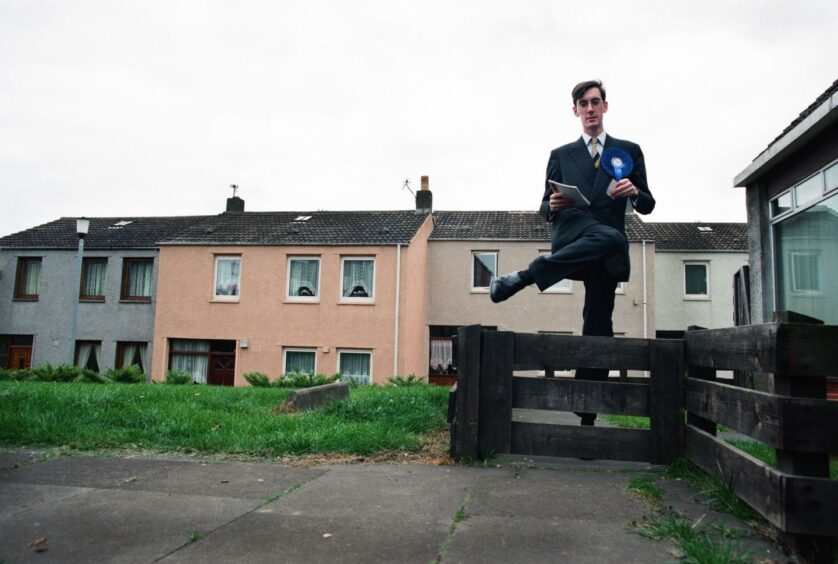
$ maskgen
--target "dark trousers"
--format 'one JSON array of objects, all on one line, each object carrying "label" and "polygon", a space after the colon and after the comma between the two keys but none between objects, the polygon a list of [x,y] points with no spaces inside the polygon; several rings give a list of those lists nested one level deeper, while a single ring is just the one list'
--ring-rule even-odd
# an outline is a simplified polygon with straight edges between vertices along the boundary
[{"label": "dark trousers", "polygon": [[[625,236],[616,229],[603,225],[594,225],[583,231],[577,239],[551,255],[539,257],[531,263],[528,269],[539,289],[543,290],[566,278],[581,279],[585,286],[585,298],[583,312],[583,335],[613,336],[612,316],[614,307],[615,293],[618,282],[604,267],[603,260],[624,248]],[[583,380],[605,381],[608,377],[608,370],[578,367],[575,378]],[[596,417],[596,413],[577,413],[584,423],[592,424]]]}]

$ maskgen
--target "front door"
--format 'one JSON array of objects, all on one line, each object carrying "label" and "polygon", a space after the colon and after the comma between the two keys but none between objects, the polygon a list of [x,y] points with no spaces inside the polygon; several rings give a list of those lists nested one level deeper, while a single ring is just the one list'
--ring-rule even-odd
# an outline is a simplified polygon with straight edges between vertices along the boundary
[{"label": "front door", "polygon": [[12,345],[9,349],[9,356],[8,367],[14,369],[25,369],[30,368],[31,364],[32,350],[32,346],[18,345]]},{"label": "front door", "polygon": [[211,351],[209,360],[208,383],[213,385],[234,386],[235,361],[235,353],[212,353]]}]

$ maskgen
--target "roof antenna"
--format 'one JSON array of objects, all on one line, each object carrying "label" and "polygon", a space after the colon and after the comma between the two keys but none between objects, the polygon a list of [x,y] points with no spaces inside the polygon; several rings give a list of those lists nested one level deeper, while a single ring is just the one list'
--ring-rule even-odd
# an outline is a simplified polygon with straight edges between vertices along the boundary
[{"label": "roof antenna", "polygon": [[412,189],[411,190],[410,184],[408,179],[405,179],[403,183],[402,190],[407,189],[414,197],[415,199],[416,195]]},{"label": "roof antenna", "polygon": [[231,184],[230,187],[233,191],[233,197],[236,197],[236,193],[238,189],[238,185],[236,184]]}]

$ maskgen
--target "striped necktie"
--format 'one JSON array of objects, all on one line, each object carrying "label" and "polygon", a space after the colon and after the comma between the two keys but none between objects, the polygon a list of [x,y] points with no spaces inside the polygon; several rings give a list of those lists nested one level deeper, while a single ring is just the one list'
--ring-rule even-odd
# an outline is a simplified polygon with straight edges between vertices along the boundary
[{"label": "striped necktie", "polygon": [[598,168],[600,164],[601,155],[598,148],[598,139],[595,137],[591,137],[591,152],[594,164],[595,169],[599,169]]}]

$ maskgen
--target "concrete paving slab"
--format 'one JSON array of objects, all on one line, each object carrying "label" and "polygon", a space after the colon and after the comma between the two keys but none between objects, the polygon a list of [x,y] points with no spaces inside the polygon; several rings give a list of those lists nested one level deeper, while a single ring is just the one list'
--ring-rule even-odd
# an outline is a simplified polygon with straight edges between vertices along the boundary
[{"label": "concrete paving slab", "polygon": [[442,564],[483,564],[489,562],[513,562],[517,564],[533,563],[564,562],[577,564],[613,562],[646,564],[674,560],[669,552],[671,545],[648,540],[628,530],[624,524],[597,520],[546,519],[478,515],[469,517],[457,524],[455,533],[441,560]]},{"label": "concrete paving slab", "polygon": [[137,458],[82,456],[66,456],[68,457],[55,458],[34,464],[0,472],[0,482],[34,483],[96,488],[118,488],[152,474],[169,462],[160,460]]},{"label": "concrete paving slab", "polygon": [[[0,558],[16,563],[36,562],[40,564],[51,562],[63,563],[118,562],[122,563],[151,562],[166,555],[189,542],[193,534],[206,534],[259,506],[262,501],[200,496],[177,495],[153,492],[134,492],[101,489],[54,501],[46,510],[41,506],[33,506],[0,520]],[[49,549],[40,553],[28,545],[37,539],[46,539],[45,545]]]},{"label": "concrete paving slab", "polygon": [[357,465],[330,467],[330,471],[319,478],[309,482],[289,496],[283,499],[277,511],[287,515],[299,515],[335,518],[365,515],[390,519],[393,524],[403,520],[428,524],[441,520],[449,525],[456,511],[462,506],[467,490],[478,475],[487,472],[492,474],[511,475],[514,471],[510,469],[487,469],[447,466],[401,465],[381,465],[361,464]]},{"label": "concrete paving slab", "polygon": [[[218,562],[231,563],[305,563],[309,564],[346,562],[369,563],[417,563],[426,564],[435,560],[440,546],[447,536],[450,522],[420,523],[414,520],[392,519],[391,515],[366,516],[362,510],[350,515],[323,515],[319,514],[291,515],[281,512],[268,513],[262,508],[180,550],[161,561],[165,564]],[[423,516],[422,521],[436,521]],[[284,499],[275,503],[281,506]]]},{"label": "concrete paving slab", "polygon": [[89,488],[68,487],[49,485],[39,485],[15,483],[0,483],[0,520],[12,517],[16,514],[26,510],[36,511],[38,506],[44,511],[49,511],[47,507],[59,501],[93,491]]},{"label": "concrete paving slab", "polygon": [[36,460],[41,453],[37,451],[16,451],[14,452],[0,452],[0,470],[16,468],[23,465],[29,464]]},{"label": "concrete paving slab", "polygon": [[517,478],[503,478],[484,476],[478,478],[466,510],[468,514],[513,517],[526,517],[548,519],[618,520],[624,524],[648,512],[644,505],[631,497],[624,491],[631,475],[612,473],[522,469]]}]

